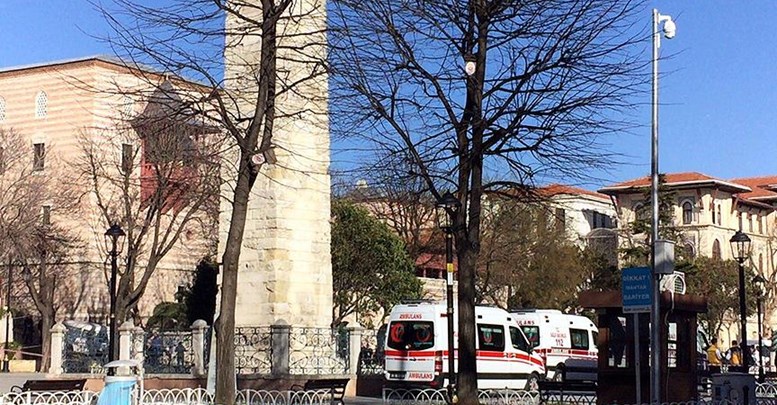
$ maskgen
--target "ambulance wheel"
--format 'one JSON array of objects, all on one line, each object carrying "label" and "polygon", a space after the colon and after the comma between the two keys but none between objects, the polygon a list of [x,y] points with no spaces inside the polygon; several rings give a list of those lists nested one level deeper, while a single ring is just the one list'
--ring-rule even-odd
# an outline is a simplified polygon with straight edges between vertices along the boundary
[{"label": "ambulance wheel", "polygon": [[559,364],[556,368],[553,377],[553,381],[559,382],[563,382],[564,378],[564,366],[563,364]]},{"label": "ambulance wheel", "polygon": [[540,378],[538,374],[536,373],[531,373],[527,380],[525,388],[526,391],[534,391],[534,392],[538,391],[539,387],[539,382]]}]

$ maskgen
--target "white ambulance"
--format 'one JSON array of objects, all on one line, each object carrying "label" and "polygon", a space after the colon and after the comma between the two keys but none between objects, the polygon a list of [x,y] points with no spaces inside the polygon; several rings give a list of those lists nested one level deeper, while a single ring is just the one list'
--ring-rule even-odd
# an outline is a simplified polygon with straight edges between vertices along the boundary
[{"label": "white ambulance", "polygon": [[563,380],[565,368],[571,363],[575,363],[575,368],[579,368],[581,364],[587,364],[595,373],[598,350],[596,344],[598,330],[591,320],[583,316],[565,314],[557,310],[530,309],[511,312],[537,354],[541,356],[547,372],[547,378],[557,381]]},{"label": "white ambulance", "polygon": [[[385,377],[389,386],[442,388],[448,385],[448,323],[445,304],[426,301],[396,305],[391,311],[385,341]],[[536,389],[538,381],[546,375],[542,359],[533,350],[525,336],[511,314],[501,308],[476,306],[475,310],[476,320],[476,351],[478,382],[478,388],[491,388]],[[458,322],[454,322],[454,342],[458,343]]]}]

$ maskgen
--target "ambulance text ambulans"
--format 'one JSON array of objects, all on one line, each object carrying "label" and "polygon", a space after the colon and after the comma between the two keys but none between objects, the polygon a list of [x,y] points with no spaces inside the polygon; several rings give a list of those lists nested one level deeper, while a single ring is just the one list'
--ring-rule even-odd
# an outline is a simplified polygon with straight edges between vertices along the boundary
[{"label": "ambulance text ambulans", "polygon": [[[538,355],[542,357],[547,373],[547,378],[559,381],[563,379],[565,363],[570,359],[581,360],[590,360],[590,367],[595,368],[598,353],[596,342],[598,331],[594,323],[586,317],[575,315],[565,314],[557,310],[536,310],[523,310],[510,313],[519,325]],[[582,362],[574,361],[578,365]]]},{"label": "ambulance text ambulans", "polygon": [[[385,377],[389,386],[418,386],[442,388],[448,385],[448,354],[447,334],[448,322],[445,305],[431,302],[419,302],[396,305],[391,311],[385,343]],[[539,380],[544,377],[545,371],[542,359],[535,353],[513,316],[501,308],[476,306],[475,310],[476,322],[476,356],[479,388],[494,388],[535,389]],[[454,342],[458,341],[458,322],[454,322]]]}]

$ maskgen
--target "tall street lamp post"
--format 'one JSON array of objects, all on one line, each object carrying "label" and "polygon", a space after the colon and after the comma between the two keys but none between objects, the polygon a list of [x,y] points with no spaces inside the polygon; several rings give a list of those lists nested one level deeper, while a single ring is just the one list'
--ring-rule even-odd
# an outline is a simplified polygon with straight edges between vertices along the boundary
[{"label": "tall street lamp post", "polygon": [[757,318],[758,336],[757,353],[756,358],[758,361],[759,382],[763,383],[765,379],[762,354],[763,350],[762,321],[762,302],[766,292],[765,285],[766,281],[761,275],[756,275],[753,282],[757,290],[756,292],[757,302]]},{"label": "tall street lamp post", "polygon": [[448,339],[448,383],[447,387],[448,399],[449,403],[454,403],[454,384],[455,368],[454,359],[455,355],[454,344],[454,320],[453,297],[453,279],[454,275],[453,254],[453,233],[454,219],[458,210],[461,205],[457,198],[449,192],[446,192],[436,204],[436,215],[439,227],[442,229],[445,235],[447,280],[446,285],[447,308],[446,315],[448,321],[447,325]]},{"label": "tall street lamp post", "polygon": [[750,238],[739,229],[730,240],[733,258],[738,262],[739,274],[739,302],[740,310],[741,330],[740,347],[743,352],[742,359],[742,365],[744,372],[748,372],[749,368],[748,360],[750,356],[747,353],[747,322],[745,282],[745,273],[744,262],[749,257],[750,251]]},{"label": "tall street lamp post", "polygon": [[[108,362],[116,360],[115,352],[116,344],[114,335],[117,329],[116,320],[116,282],[118,271],[118,266],[117,259],[123,247],[123,238],[126,234],[118,224],[113,224],[104,234],[107,249],[111,258],[111,274],[109,286],[110,302],[110,324],[109,345]],[[108,374],[113,376],[114,368],[108,368]]]},{"label": "tall street lamp post", "polygon": [[[651,403],[661,403],[660,382],[661,347],[660,342],[661,332],[659,327],[660,323],[660,275],[656,270],[656,243],[659,239],[658,168],[658,51],[660,47],[660,39],[662,31],[665,38],[670,39],[674,37],[676,32],[675,24],[670,16],[659,14],[658,9],[653,9],[652,68],[652,110],[651,153],[651,182],[652,216],[651,266],[653,270],[652,301],[650,320],[652,326],[651,331],[650,347],[653,360],[651,364]],[[664,28],[659,29],[662,23]]]}]

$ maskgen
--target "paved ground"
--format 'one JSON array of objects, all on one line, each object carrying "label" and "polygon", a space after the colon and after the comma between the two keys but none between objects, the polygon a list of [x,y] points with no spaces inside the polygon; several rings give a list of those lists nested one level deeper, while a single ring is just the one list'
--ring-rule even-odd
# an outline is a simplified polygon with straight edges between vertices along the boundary
[{"label": "paved ground", "polygon": [[12,386],[20,386],[24,384],[24,382],[30,379],[46,379],[46,373],[0,373],[0,393],[4,393],[9,391]]}]

